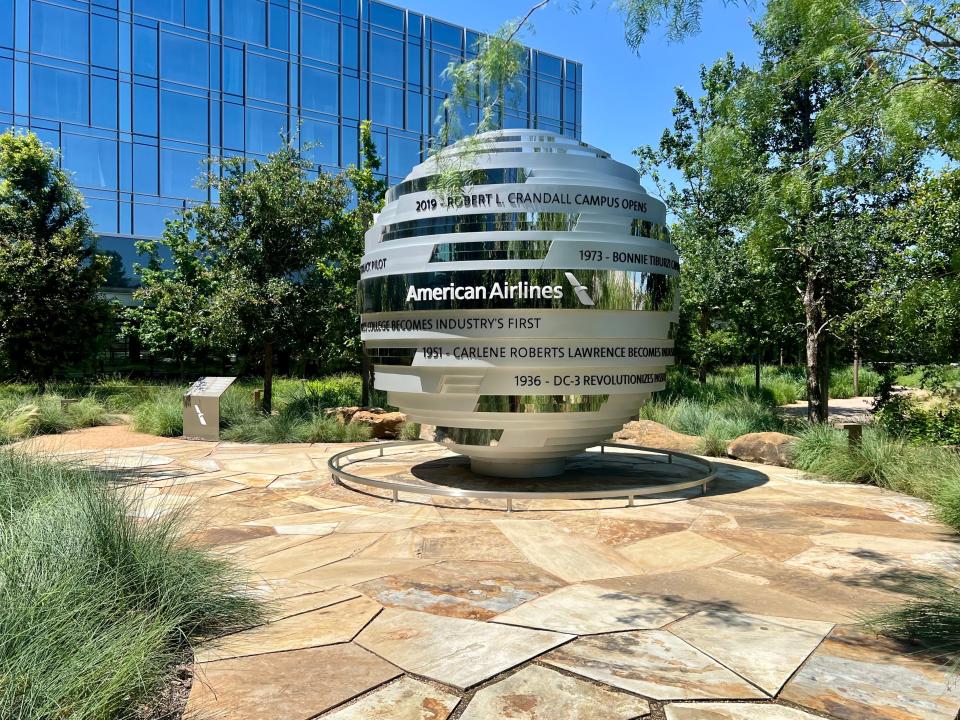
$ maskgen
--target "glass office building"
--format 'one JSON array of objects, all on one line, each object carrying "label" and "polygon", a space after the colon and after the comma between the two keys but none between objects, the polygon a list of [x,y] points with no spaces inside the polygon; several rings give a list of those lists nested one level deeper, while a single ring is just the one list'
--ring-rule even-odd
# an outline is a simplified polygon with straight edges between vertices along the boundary
[{"label": "glass office building", "polygon": [[[186,203],[207,199],[206,192],[194,186],[204,158],[213,155],[263,156],[280,143],[280,132],[295,134],[321,166],[331,171],[358,161],[358,122],[368,117],[391,184],[398,181],[421,159],[448,85],[440,74],[451,60],[471,57],[479,33],[387,4],[365,0],[0,0],[0,127],[29,128],[62,153],[62,161],[84,193],[103,248],[117,257],[109,285],[118,288],[133,286],[134,239],[159,237],[165,220]],[[542,128],[580,138],[581,65],[530,49],[524,88],[506,117],[505,126]],[[476,121],[476,111],[463,119],[466,126]]]}]

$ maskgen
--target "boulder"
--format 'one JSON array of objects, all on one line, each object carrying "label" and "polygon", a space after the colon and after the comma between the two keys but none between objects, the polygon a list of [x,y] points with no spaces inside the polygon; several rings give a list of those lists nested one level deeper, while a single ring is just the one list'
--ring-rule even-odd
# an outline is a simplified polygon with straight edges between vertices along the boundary
[{"label": "boulder", "polygon": [[355,414],[364,408],[357,406],[342,406],[340,407],[329,408],[324,410],[324,416],[331,417],[344,424],[349,423]]},{"label": "boulder", "polygon": [[378,408],[371,409],[360,409],[352,415],[350,422],[364,424],[371,427],[372,436],[377,439],[397,439],[400,435],[402,427],[407,420],[407,416],[400,412],[388,412]]},{"label": "boulder", "polygon": [[794,436],[777,432],[746,433],[730,442],[727,447],[727,455],[732,458],[746,461],[772,465],[789,466],[793,455],[793,445],[798,439]]},{"label": "boulder", "polygon": [[631,421],[624,425],[623,429],[613,435],[615,441],[667,450],[674,450],[680,452],[698,452],[702,446],[701,438],[676,432],[661,424],[648,420]]}]

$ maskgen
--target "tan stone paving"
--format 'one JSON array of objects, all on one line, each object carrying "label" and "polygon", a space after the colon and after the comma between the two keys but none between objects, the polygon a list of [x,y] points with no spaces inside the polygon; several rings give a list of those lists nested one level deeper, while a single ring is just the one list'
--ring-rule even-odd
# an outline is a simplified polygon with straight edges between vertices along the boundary
[{"label": "tan stone paving", "polygon": [[[621,501],[530,501],[514,505],[536,511],[504,514],[500,502],[446,498],[436,506],[424,502],[393,504],[385,497],[358,493],[332,483],[325,460],[345,445],[247,445],[152,438],[116,426],[33,440],[21,447],[88,463],[111,472],[141,518],[186,510],[196,525],[189,539],[228,555],[254,573],[254,588],[269,602],[268,623],[200,646],[189,710],[229,718],[426,720],[508,718],[624,718],[665,715],[668,720],[950,719],[960,710],[960,690],[949,669],[926,657],[854,631],[860,613],[903,602],[906,583],[913,578],[960,572],[958,537],[932,519],[926,503],[873,487],[821,483],[791,470],[724,461],[710,494],[639,498],[631,509]],[[407,456],[371,459],[370,476],[416,480],[405,468],[416,461],[419,475],[448,483],[467,479],[463,461],[438,448],[428,448]],[[577,460],[576,475],[586,483],[600,470],[592,458]],[[629,458],[609,454],[624,473],[632,472]]]}]

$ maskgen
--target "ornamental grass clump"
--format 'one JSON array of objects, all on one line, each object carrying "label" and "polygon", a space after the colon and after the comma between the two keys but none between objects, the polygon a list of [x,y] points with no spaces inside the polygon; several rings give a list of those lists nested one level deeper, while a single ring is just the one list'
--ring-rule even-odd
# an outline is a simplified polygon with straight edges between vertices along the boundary
[{"label": "ornamental grass clump", "polygon": [[204,638],[260,623],[262,612],[243,576],[227,560],[183,543],[184,515],[178,511],[150,521],[137,517],[138,503],[115,493],[108,487],[109,477],[86,468],[5,452],[0,452],[0,692],[0,717],[21,720],[92,720],[141,716],[156,704],[159,692],[169,680],[175,664],[190,659],[190,644]]},{"label": "ornamental grass clump", "polygon": [[913,581],[906,590],[912,599],[902,606],[864,617],[863,624],[875,632],[917,645],[928,654],[960,665],[960,586],[945,579],[935,578],[925,578]]}]

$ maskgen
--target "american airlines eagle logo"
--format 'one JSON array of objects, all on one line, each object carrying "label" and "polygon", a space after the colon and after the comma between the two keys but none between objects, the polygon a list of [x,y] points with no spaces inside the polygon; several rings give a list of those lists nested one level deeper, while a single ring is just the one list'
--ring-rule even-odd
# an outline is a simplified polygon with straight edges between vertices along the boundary
[{"label": "american airlines eagle logo", "polygon": [[593,300],[588,293],[586,286],[582,285],[571,272],[565,272],[565,276],[570,283],[578,300],[585,306],[594,306],[595,304]]}]

